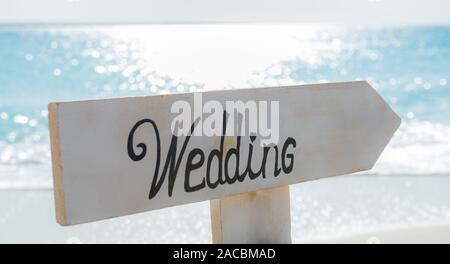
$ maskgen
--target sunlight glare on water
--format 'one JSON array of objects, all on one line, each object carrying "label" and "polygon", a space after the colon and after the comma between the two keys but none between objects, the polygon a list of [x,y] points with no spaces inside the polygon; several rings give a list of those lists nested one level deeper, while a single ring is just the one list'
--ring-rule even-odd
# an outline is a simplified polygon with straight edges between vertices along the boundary
[{"label": "sunlight glare on water", "polygon": [[[52,188],[49,144],[47,103],[53,101],[162,94],[221,89],[289,85],[324,82],[367,80],[402,118],[403,123],[373,169],[365,176],[359,175],[328,179],[320,184],[313,182],[292,186],[293,231],[306,238],[325,233],[352,230],[378,224],[412,223],[424,221],[446,220],[450,219],[449,196],[443,188],[447,185],[450,166],[450,86],[450,27],[367,28],[347,28],[317,25],[160,25],[150,26],[0,27],[0,34],[0,178],[0,190]],[[152,213],[159,225],[181,211],[171,210]],[[196,230],[201,230],[200,241],[208,241],[208,226],[202,222]],[[203,215],[207,214],[206,204],[192,206]],[[162,241],[173,242],[175,234],[167,231]],[[122,219],[111,223],[108,228],[123,224]],[[151,237],[144,235],[138,239],[153,241]],[[180,227],[177,231],[189,232]]]},{"label": "sunlight glare on water", "polygon": [[[0,186],[50,186],[50,161],[49,157],[46,104],[50,101],[159,94],[233,88],[290,85],[319,82],[368,80],[403,119],[403,124],[372,173],[429,174],[446,174],[450,168],[449,91],[449,29],[444,27],[386,29],[353,29],[316,25],[168,25],[162,26],[45,27],[1,28],[0,53],[6,66],[0,72],[0,124]],[[43,171],[37,177],[35,171]]]}]

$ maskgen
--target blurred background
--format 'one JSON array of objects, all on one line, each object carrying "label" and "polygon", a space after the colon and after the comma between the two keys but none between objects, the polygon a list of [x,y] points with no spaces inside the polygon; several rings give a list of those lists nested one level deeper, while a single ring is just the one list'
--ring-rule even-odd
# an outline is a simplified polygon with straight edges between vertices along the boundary
[{"label": "blurred background", "polygon": [[0,0],[0,243],[96,243],[211,243],[209,203],[203,202],[71,227],[59,227],[54,219],[54,213],[47,115],[46,105],[52,101],[158,94],[180,92],[357,80],[367,80],[402,118],[403,123],[373,170],[363,173],[320,180],[291,186],[292,234],[294,242],[359,242],[364,243],[407,242],[450,242],[450,1],[362,0],[275,1],[271,0],[228,1],[134,0],[125,1],[87,0]]}]

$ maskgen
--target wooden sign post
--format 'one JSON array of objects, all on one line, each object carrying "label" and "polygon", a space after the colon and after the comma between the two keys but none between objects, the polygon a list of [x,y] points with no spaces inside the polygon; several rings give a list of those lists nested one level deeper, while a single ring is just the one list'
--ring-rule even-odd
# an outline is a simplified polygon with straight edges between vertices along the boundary
[{"label": "wooden sign post", "polygon": [[369,84],[365,81],[281,87],[215,91],[207,92],[53,103],[49,103],[49,119],[57,222],[62,225],[72,225],[172,206],[207,200],[211,200],[211,216],[214,243],[291,243],[289,185],[301,182],[367,170],[373,166],[400,123],[400,119]]}]

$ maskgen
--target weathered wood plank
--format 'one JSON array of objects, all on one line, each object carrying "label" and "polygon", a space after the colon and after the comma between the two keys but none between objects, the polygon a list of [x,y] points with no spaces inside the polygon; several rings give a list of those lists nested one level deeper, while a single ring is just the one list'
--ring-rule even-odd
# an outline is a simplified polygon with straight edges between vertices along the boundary
[{"label": "weathered wood plank", "polygon": [[281,187],[236,195],[210,201],[212,235],[213,243],[224,244],[241,243],[245,243],[249,244],[256,243],[266,244],[271,243],[291,243],[291,226],[289,185]]},{"label": "weathered wood plank", "polygon": [[[152,184],[162,178],[172,140],[171,121],[175,115],[170,112],[172,104],[181,99],[193,105],[194,93],[54,103],[49,104],[49,114],[57,220],[61,225],[71,225],[177,205],[219,198],[231,195],[273,188],[320,178],[351,173],[370,169],[374,164],[400,123],[399,118],[367,82],[349,82],[285,87],[215,91],[203,93],[203,101],[216,100],[224,105],[226,101],[279,101],[279,136],[278,151],[271,147],[264,160],[264,150],[259,144],[260,137],[253,142],[248,135],[240,139],[239,172],[244,174],[251,151],[251,169],[257,171],[264,163],[265,177],[261,174],[253,179],[248,174],[233,183],[224,181],[224,165],[218,161],[225,158],[227,151],[239,145],[236,137],[219,137],[193,136],[188,140],[184,137],[178,137],[174,162],[181,156],[178,171],[173,173],[173,187],[169,183],[169,171],[159,189],[155,188],[150,192]],[[200,149],[205,161],[186,176],[189,154],[198,151],[191,163],[200,162]],[[208,159],[212,152],[223,154],[213,157],[207,174]],[[153,121],[161,137],[157,140],[155,129],[148,120]],[[216,182],[220,177],[222,181],[216,186],[205,183]],[[157,142],[161,143],[159,156],[157,150]],[[158,169],[156,163],[158,156],[161,162]],[[233,172],[233,162],[227,165]],[[181,153],[187,140],[185,152]],[[193,191],[191,187],[202,187]],[[137,126],[133,134],[131,129]]]}]

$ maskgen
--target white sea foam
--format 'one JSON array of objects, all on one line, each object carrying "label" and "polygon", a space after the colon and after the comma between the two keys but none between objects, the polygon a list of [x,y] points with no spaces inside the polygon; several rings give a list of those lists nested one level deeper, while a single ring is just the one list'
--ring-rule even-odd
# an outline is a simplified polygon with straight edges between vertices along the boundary
[{"label": "white sea foam", "polygon": [[[0,133],[0,188],[51,188],[51,168],[45,105],[52,100],[56,100],[56,90],[65,99],[91,98],[166,93],[177,91],[197,91],[213,89],[273,86],[318,82],[366,79],[374,86],[391,106],[404,118],[404,122],[383,153],[375,167],[367,173],[388,175],[395,174],[450,174],[450,128],[447,115],[449,107],[447,86],[449,77],[443,69],[447,69],[448,63],[439,53],[432,52],[434,45],[439,45],[439,36],[448,36],[444,29],[425,30],[417,29],[378,31],[350,31],[344,28],[314,25],[163,25],[151,26],[63,27],[32,29],[27,33],[33,40],[33,45],[23,42],[14,44],[13,48],[0,46],[0,52],[10,53],[14,50],[25,62],[29,72],[36,72],[38,78],[30,76],[20,90],[14,85],[0,89]],[[418,54],[413,60],[421,63],[419,68],[411,60],[411,54]],[[426,37],[430,42],[424,47],[419,40]],[[448,47],[442,46],[439,51],[444,55],[448,53]],[[6,80],[22,78],[18,76],[5,75]],[[20,44],[25,46],[20,49],[14,47]]]},{"label": "white sea foam", "polygon": [[384,174],[450,174],[450,127],[446,125],[438,123],[412,121],[405,121],[395,134],[390,143],[381,156],[371,173]]},{"label": "white sea foam", "polygon": [[[34,27],[1,32],[0,57],[8,59],[9,71],[0,72],[0,199],[0,242],[54,242],[73,243],[112,242],[159,243],[210,242],[209,205],[205,202],[160,210],[62,229],[54,221],[50,152],[48,136],[46,104],[50,101],[165,93],[180,91],[289,85],[333,81],[366,80],[374,87],[404,120],[402,125],[389,144],[372,170],[361,175],[350,175],[291,185],[291,200],[292,232],[294,241],[358,232],[381,228],[437,223],[448,223],[450,219],[450,197],[447,190],[450,182],[450,105],[448,80],[449,28],[439,27],[369,30],[303,25],[183,25],[75,27]],[[41,228],[29,224],[30,215]],[[367,242],[379,242],[375,236]]]},{"label": "white sea foam", "polygon": [[[412,121],[413,122],[404,122],[395,134],[387,147],[384,151],[373,169],[363,173],[382,175],[434,175],[438,174],[443,175],[450,174],[450,127],[444,124],[436,123]],[[34,143],[12,144],[0,143],[0,189],[35,188],[52,188],[51,173],[51,164],[50,151],[48,143]]]}]

